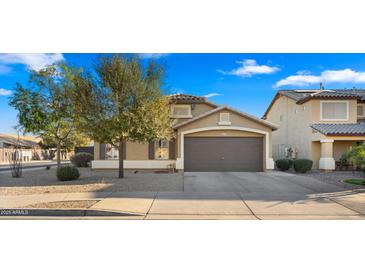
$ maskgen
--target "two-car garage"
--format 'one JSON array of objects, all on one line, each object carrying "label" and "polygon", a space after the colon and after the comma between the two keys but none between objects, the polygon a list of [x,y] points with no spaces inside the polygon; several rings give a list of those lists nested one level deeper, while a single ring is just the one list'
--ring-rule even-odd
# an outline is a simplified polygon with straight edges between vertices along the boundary
[{"label": "two-car garage", "polygon": [[199,171],[201,172],[212,171],[226,172],[229,171],[235,172],[250,171],[263,171],[263,137],[184,137],[184,171]]},{"label": "two-car garage", "polygon": [[221,106],[196,117],[177,124],[174,128],[176,131],[177,154],[176,165],[177,170],[182,170],[190,172],[260,172],[274,167],[274,163],[271,157],[271,132],[276,129],[276,126],[263,120],[230,108],[226,106]]}]

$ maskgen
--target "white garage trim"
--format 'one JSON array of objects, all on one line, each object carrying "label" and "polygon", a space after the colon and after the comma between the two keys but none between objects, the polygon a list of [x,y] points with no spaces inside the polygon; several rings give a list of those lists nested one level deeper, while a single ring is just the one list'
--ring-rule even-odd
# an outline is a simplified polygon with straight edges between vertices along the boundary
[{"label": "white garage trim", "polygon": [[262,134],[265,136],[265,168],[268,169],[274,169],[274,163],[273,159],[269,157],[269,133],[261,130],[250,128],[243,127],[227,126],[211,126],[213,127],[208,127],[193,129],[181,132],[180,141],[180,153],[181,157],[176,159],[176,168],[179,169],[183,170],[184,168],[184,141],[185,135],[198,132],[216,130],[233,130],[251,132]]}]

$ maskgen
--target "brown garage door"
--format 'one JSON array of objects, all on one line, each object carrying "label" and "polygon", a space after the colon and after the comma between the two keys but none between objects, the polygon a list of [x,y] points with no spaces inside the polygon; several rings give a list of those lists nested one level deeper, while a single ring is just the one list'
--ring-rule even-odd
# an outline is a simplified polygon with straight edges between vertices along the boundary
[{"label": "brown garage door", "polygon": [[244,171],[263,171],[263,138],[255,137],[185,137],[184,144],[184,170],[187,171]]}]

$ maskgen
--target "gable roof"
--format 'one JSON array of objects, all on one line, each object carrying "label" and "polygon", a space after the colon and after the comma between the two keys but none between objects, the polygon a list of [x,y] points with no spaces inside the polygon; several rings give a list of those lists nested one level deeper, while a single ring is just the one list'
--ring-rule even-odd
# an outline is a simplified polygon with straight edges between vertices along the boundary
[{"label": "gable roof", "polygon": [[352,89],[332,89],[328,90],[308,89],[306,90],[302,89],[280,90],[276,93],[269,106],[265,112],[262,118],[265,119],[271,108],[277,99],[281,96],[285,96],[293,100],[298,104],[304,103],[312,99],[356,99],[361,101],[365,101],[365,89],[358,89],[354,88]]},{"label": "gable roof", "polygon": [[173,129],[176,129],[196,121],[203,118],[220,111],[224,109],[230,110],[231,111],[239,115],[259,123],[264,125],[274,130],[276,130],[278,127],[274,124],[270,122],[261,119],[244,112],[234,109],[225,105],[221,106],[206,112],[193,118],[175,125],[174,124]]},{"label": "gable roof", "polygon": [[325,135],[350,135],[365,136],[365,125],[364,121],[359,123],[339,124],[312,124],[311,127],[317,131]]}]

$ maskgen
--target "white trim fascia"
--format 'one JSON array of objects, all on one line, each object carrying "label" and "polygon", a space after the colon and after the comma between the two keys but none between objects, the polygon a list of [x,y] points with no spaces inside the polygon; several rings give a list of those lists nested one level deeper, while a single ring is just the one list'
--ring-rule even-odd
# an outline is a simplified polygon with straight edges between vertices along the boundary
[{"label": "white trim fascia", "polygon": [[184,169],[184,141],[185,135],[198,132],[216,130],[233,130],[242,131],[253,132],[261,134],[265,136],[265,168],[268,169],[273,169],[274,167],[273,163],[274,163],[273,159],[269,157],[269,133],[265,131],[260,130],[251,128],[232,126],[209,126],[211,127],[206,127],[188,130],[183,132],[181,132],[180,141],[180,158],[177,158],[176,163],[176,168],[179,169]]},{"label": "white trim fascia", "polygon": [[335,141],[332,139],[321,139],[320,142],[323,143],[332,143]]},{"label": "white trim fascia", "polygon": [[[349,101],[337,100],[321,100],[320,103],[320,121],[330,121],[334,122],[339,121],[349,121]],[[346,119],[327,119],[323,118],[322,113],[323,107],[323,103],[342,103],[346,104],[347,109],[346,114]]]}]

